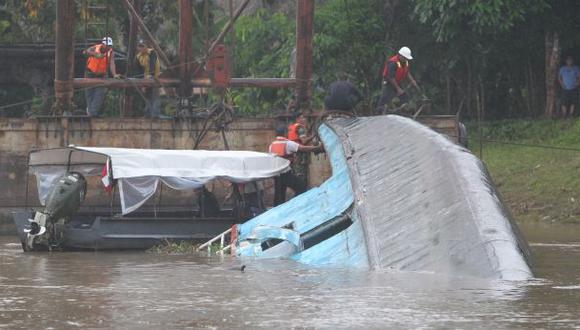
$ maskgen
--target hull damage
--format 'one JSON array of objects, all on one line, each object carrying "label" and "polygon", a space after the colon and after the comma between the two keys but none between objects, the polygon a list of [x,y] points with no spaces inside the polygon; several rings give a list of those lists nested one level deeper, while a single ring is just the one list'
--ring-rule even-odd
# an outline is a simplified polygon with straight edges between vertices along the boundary
[{"label": "hull damage", "polygon": [[[321,126],[320,133],[331,159],[334,175],[322,185],[240,226],[240,235],[238,239],[238,254],[242,256],[265,257],[288,257],[305,263],[409,271],[421,271],[495,279],[521,280],[533,277],[529,265],[529,250],[515,223],[503,205],[500,197],[483,164],[470,152],[415,121],[397,116],[382,116],[369,118],[334,119]],[[304,244],[308,232],[329,222],[341,214],[349,214],[350,224],[332,236],[314,244]],[[298,244],[279,238],[269,240],[263,236],[255,236],[264,226],[274,226],[297,232],[302,239]],[[280,245],[294,245],[294,249],[280,249]],[[272,249],[279,249],[279,253],[267,253]]]}]

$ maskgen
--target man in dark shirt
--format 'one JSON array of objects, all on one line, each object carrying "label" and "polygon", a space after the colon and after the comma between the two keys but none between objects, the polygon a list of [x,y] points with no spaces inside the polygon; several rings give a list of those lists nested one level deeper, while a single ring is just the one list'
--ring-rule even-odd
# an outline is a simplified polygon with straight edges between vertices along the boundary
[{"label": "man in dark shirt", "polygon": [[325,98],[324,102],[325,110],[330,111],[335,110],[342,111],[353,112],[355,107],[362,99],[361,93],[359,91],[353,84],[347,81],[335,81],[329,86],[329,90]]}]

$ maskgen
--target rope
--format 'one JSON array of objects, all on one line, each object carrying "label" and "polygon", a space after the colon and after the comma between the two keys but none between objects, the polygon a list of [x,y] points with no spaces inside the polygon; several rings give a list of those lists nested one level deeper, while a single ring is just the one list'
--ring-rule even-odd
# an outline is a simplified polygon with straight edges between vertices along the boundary
[{"label": "rope", "polygon": [[520,143],[504,141],[487,139],[483,139],[484,142],[487,142],[507,145],[511,145],[525,147],[536,148],[547,149],[556,150],[567,151],[580,152],[580,148],[566,147],[557,146],[543,145],[532,144],[524,143]]},{"label": "rope", "polygon": [[[533,148],[537,148],[551,150],[565,151],[580,152],[580,148],[569,147],[550,145],[544,145],[528,143],[521,143],[515,142],[505,141],[490,139],[485,139],[485,138],[480,141],[488,143],[494,143],[506,145],[510,145],[522,147]],[[440,133],[453,138],[459,138],[459,136],[454,134],[450,134]],[[473,141],[479,141],[479,138],[474,138]],[[471,138],[469,141],[472,142]]]}]

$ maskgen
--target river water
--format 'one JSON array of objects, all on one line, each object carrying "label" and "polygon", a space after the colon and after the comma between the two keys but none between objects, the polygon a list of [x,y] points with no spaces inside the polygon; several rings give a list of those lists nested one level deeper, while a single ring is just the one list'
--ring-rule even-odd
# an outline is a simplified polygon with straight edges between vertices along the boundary
[{"label": "river water", "polygon": [[121,328],[128,329],[299,327],[318,328],[580,328],[580,225],[546,225],[534,224],[521,227],[532,246],[537,279],[519,283],[448,277],[429,273],[373,272],[356,270],[307,267],[290,261],[248,262],[244,273],[239,270],[240,262],[229,257],[209,258],[199,255],[158,255],[139,252],[107,253],[22,253],[15,237],[0,237],[0,328],[17,329]]}]

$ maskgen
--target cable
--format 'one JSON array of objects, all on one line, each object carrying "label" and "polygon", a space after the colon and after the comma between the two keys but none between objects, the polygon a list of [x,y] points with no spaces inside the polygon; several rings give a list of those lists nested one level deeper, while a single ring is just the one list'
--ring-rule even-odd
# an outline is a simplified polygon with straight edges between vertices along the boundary
[{"label": "cable", "polygon": [[485,139],[482,140],[485,142],[487,142],[501,144],[518,146],[535,148],[550,149],[556,150],[571,151],[580,152],[580,148],[564,147],[557,146],[541,145],[522,143],[511,142],[495,140]]}]

